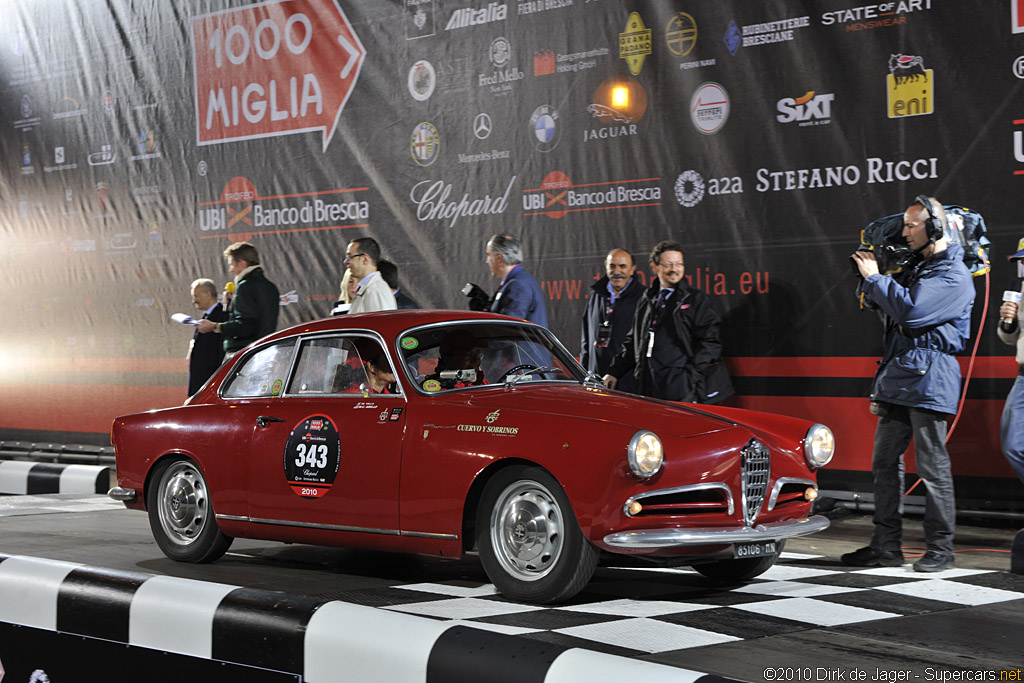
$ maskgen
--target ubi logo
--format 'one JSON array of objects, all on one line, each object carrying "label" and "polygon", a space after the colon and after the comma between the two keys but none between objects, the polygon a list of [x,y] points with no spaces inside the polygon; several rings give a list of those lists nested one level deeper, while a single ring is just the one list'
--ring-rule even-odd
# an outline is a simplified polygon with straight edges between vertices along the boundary
[{"label": "ubi logo", "polygon": [[572,185],[571,181],[567,175],[560,171],[553,171],[546,175],[539,188],[524,191],[523,202],[523,207],[527,215],[543,214],[554,219],[561,219],[568,211],[568,194]]},{"label": "ubi logo", "polygon": [[215,205],[199,210],[199,226],[202,231],[222,230],[235,228],[240,222],[249,226],[253,225],[252,213],[254,208],[254,203],[259,197],[257,190],[249,179],[239,176],[228,181],[223,190],[219,201],[209,203]]}]

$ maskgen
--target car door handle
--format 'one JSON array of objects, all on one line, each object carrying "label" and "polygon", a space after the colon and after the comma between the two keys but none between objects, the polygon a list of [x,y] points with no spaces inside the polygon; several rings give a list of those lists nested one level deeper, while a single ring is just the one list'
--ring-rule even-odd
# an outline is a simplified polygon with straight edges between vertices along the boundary
[{"label": "car door handle", "polygon": [[262,415],[257,417],[256,422],[257,426],[262,427],[266,426],[270,422],[284,422],[283,418],[276,417],[272,416]]}]

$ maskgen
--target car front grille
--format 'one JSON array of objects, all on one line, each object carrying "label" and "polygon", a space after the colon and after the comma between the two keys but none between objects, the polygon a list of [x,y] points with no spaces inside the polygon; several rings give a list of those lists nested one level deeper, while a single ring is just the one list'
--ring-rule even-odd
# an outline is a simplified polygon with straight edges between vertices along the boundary
[{"label": "car front grille", "polygon": [[740,452],[741,462],[741,479],[743,491],[743,505],[745,520],[748,526],[753,525],[761,509],[763,501],[767,491],[770,474],[770,453],[768,448],[755,439],[751,440]]}]

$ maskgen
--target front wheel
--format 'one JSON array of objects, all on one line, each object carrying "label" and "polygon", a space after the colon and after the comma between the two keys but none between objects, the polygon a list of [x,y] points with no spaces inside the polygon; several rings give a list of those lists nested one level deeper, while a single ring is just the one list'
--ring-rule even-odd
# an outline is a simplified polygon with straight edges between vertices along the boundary
[{"label": "front wheel", "polygon": [[722,560],[718,560],[714,562],[694,565],[693,569],[705,576],[719,583],[728,584],[743,582],[754,578],[768,571],[778,561],[786,541],[780,541],[776,554],[762,557]]},{"label": "front wheel", "polygon": [[515,466],[499,472],[485,486],[476,518],[477,545],[485,572],[501,593],[511,599],[530,603],[547,604],[565,601],[577,594],[589,581],[595,569],[599,553],[583,535],[567,497],[555,478],[539,467]]},{"label": "front wheel", "polygon": [[152,484],[147,493],[147,506],[151,529],[158,545],[167,557],[177,561],[195,563],[211,562],[222,556],[230,546],[233,539],[220,531],[216,524],[208,487],[204,475],[191,460],[180,459],[161,465],[153,475]]}]

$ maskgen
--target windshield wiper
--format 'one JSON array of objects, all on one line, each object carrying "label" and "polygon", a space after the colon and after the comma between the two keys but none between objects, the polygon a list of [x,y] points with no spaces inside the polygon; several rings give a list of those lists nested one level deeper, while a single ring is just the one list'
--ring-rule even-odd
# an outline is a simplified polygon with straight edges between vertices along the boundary
[{"label": "windshield wiper", "polygon": [[506,377],[505,382],[506,387],[512,387],[525,377],[531,376],[536,373],[539,374],[549,372],[562,372],[559,368],[548,366],[540,366],[520,374]]}]

